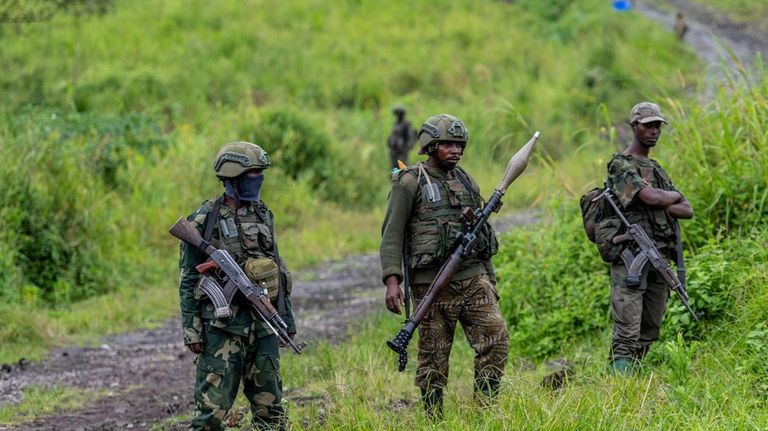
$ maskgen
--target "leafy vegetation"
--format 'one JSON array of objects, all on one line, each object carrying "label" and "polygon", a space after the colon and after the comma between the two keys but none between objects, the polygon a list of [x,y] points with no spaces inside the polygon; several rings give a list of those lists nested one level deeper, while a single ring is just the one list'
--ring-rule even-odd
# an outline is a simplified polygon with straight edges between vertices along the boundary
[{"label": "leafy vegetation", "polygon": [[[282,254],[294,268],[345,254],[376,249],[388,178],[385,139],[391,121],[387,107],[403,102],[414,124],[435,112],[451,112],[465,120],[472,134],[464,163],[487,192],[495,183],[509,155],[535,130],[543,131],[539,157],[507,194],[505,209],[538,204],[544,215],[541,225],[509,233],[497,260],[503,311],[511,327],[513,358],[498,409],[471,408],[471,350],[457,342],[445,421],[435,425],[424,420],[408,374],[394,374],[393,359],[382,342],[396,332],[398,322],[382,317],[365,326],[361,334],[340,347],[322,346],[302,356],[285,358],[287,397],[295,429],[393,429],[405,422],[424,429],[677,429],[762,429],[768,426],[764,405],[768,390],[767,266],[765,218],[768,80],[762,70],[745,85],[734,79],[708,105],[686,99],[696,86],[691,57],[671,35],[635,14],[617,14],[602,0],[395,2],[339,1],[219,3],[215,9],[202,0],[155,2],[119,1],[103,15],[54,14],[49,23],[0,26],[0,86],[5,102],[0,108],[0,236],[0,311],[7,322],[0,329],[0,361],[40,356],[48,346],[161,321],[177,310],[175,291],[176,244],[165,231],[174,220],[221,191],[211,172],[212,157],[224,142],[247,138],[263,145],[274,158],[263,196],[277,215]],[[629,107],[642,98],[660,101],[672,121],[655,153],[696,208],[696,219],[684,224],[692,305],[707,312],[703,323],[692,324],[673,298],[660,340],[637,377],[617,380],[603,372],[609,334],[607,270],[582,232],[576,203],[578,195],[603,177],[606,159],[627,140],[623,120]],[[572,358],[578,373],[573,383],[555,394],[538,386],[545,368],[531,364],[557,356]]]},{"label": "leafy vegetation", "polygon": [[[654,156],[663,162],[696,211],[696,218],[682,223],[687,245],[688,282],[692,306],[707,313],[704,322],[693,324],[676,298],[672,297],[662,333],[663,340],[674,340],[677,333],[687,340],[709,338],[713,332],[719,336],[740,338],[743,333],[762,338],[762,323],[765,319],[764,288],[768,271],[768,256],[761,245],[768,237],[764,214],[765,187],[768,182],[765,154],[768,143],[762,129],[766,123],[768,83],[764,72],[750,81],[733,81],[711,103],[700,105],[668,100],[667,104],[672,107],[671,122]],[[583,234],[575,196],[564,196],[550,203],[550,220],[538,228],[513,232],[502,242],[504,247],[497,262],[504,310],[511,327],[514,352],[535,359],[561,354],[567,347],[610,325],[607,296],[608,280],[607,267],[597,259],[596,251]],[[742,344],[740,350],[744,357],[755,359],[754,352],[763,348]],[[765,379],[764,370],[758,373],[759,379]]]}]

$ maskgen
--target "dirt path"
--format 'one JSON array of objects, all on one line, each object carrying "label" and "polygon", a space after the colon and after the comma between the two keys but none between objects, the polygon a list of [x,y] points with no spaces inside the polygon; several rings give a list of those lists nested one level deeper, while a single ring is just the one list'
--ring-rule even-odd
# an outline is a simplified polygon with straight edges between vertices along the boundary
[{"label": "dirt path", "polygon": [[758,52],[764,59],[768,58],[768,33],[758,28],[751,28],[741,23],[736,23],[727,17],[691,0],[647,0],[636,2],[636,7],[639,12],[660,23],[671,30],[674,26],[675,16],[678,11],[682,13],[689,28],[683,40],[688,44],[707,66],[706,87],[702,93],[703,97],[709,99],[727,73],[736,70],[738,64],[733,60],[734,55],[740,64],[750,68]]},{"label": "dirt path", "polygon": [[[180,342],[180,322],[176,317],[159,328],[107,337],[99,348],[74,347],[52,351],[47,359],[38,363],[6,365],[0,373],[0,404],[21,402],[23,388],[38,387],[44,388],[65,387],[84,389],[95,395],[93,402],[77,410],[38,418],[31,422],[16,426],[0,425],[0,430],[85,430],[148,429],[161,423],[168,424],[163,427],[172,430],[186,429],[188,422],[166,422],[176,415],[188,415],[193,409],[193,356]],[[362,320],[368,313],[383,307],[383,290],[379,275],[378,254],[366,254],[324,264],[309,270],[297,272],[292,298],[298,321],[299,339],[311,345],[320,340],[335,342],[345,339],[351,325]],[[496,218],[494,225],[500,231],[506,231],[515,226],[529,224],[538,219],[533,212]]]},{"label": "dirt path", "polygon": [[[31,422],[16,426],[0,425],[0,430],[83,430],[150,429],[176,415],[186,415],[192,411],[193,356],[181,345],[178,319],[173,319],[160,328],[107,337],[99,348],[72,347],[51,352],[47,359],[38,363],[5,365],[0,370],[0,405],[19,402],[24,388],[72,387],[86,390],[94,395],[94,401],[75,411],[38,418]],[[311,344],[319,340],[337,341],[344,338],[351,323],[359,321],[368,313],[383,306],[377,254],[352,257],[298,273],[293,298],[299,319],[300,339]],[[767,53],[768,36],[735,24],[686,0],[669,0],[675,9],[683,11],[691,28],[686,40],[707,64],[719,64],[720,59],[726,56],[717,38],[725,42],[745,64],[749,64],[755,52]],[[671,28],[674,11],[666,11],[638,2],[637,10]],[[496,223],[500,232],[536,220],[535,214],[501,217]],[[186,429],[186,422],[167,424],[166,429],[177,430]],[[718,79],[711,76],[711,83]]]}]

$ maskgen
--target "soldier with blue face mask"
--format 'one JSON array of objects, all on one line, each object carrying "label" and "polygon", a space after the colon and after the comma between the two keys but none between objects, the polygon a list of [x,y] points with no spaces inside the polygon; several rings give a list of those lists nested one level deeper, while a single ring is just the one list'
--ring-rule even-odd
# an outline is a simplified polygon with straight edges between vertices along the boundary
[{"label": "soldier with blue face mask", "polygon": [[[197,413],[190,426],[196,430],[223,430],[226,417],[234,402],[241,383],[251,408],[253,425],[258,429],[285,429],[287,422],[282,403],[282,379],[280,367],[278,338],[250,307],[240,292],[236,293],[231,304],[231,318],[216,318],[213,303],[203,293],[198,284],[200,275],[195,268],[206,260],[206,255],[182,241],[180,261],[180,303],[185,345],[196,355],[195,397]],[[271,164],[267,152],[255,144],[239,141],[226,144],[218,153],[213,166],[214,173],[223,183],[224,192],[218,199],[206,201],[187,218],[207,241],[217,248],[227,250],[253,282],[266,289],[273,304],[287,324],[292,339],[296,332],[290,300],[291,278],[278,252],[274,231],[274,216],[261,199],[264,172]]]}]

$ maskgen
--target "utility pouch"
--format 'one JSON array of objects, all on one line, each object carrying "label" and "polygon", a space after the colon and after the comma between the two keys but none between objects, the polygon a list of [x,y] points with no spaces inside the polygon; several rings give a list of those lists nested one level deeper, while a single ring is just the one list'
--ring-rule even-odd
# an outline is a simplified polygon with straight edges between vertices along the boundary
[{"label": "utility pouch", "polygon": [[279,270],[277,265],[272,259],[265,257],[260,257],[256,258],[247,258],[244,265],[244,271],[252,283],[263,289],[272,302],[276,302],[278,297],[279,277]]}]

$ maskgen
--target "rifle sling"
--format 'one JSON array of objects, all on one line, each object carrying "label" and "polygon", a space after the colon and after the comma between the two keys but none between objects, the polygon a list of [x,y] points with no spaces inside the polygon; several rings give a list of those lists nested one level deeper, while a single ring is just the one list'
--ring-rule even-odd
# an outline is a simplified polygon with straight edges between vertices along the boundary
[{"label": "rifle sling", "polygon": [[[203,238],[205,242],[210,242],[212,235],[213,228],[218,218],[219,214],[220,207],[224,200],[224,196],[223,194],[215,200],[212,209],[208,214],[205,221],[204,229]],[[210,215],[213,214],[213,217]]]}]

